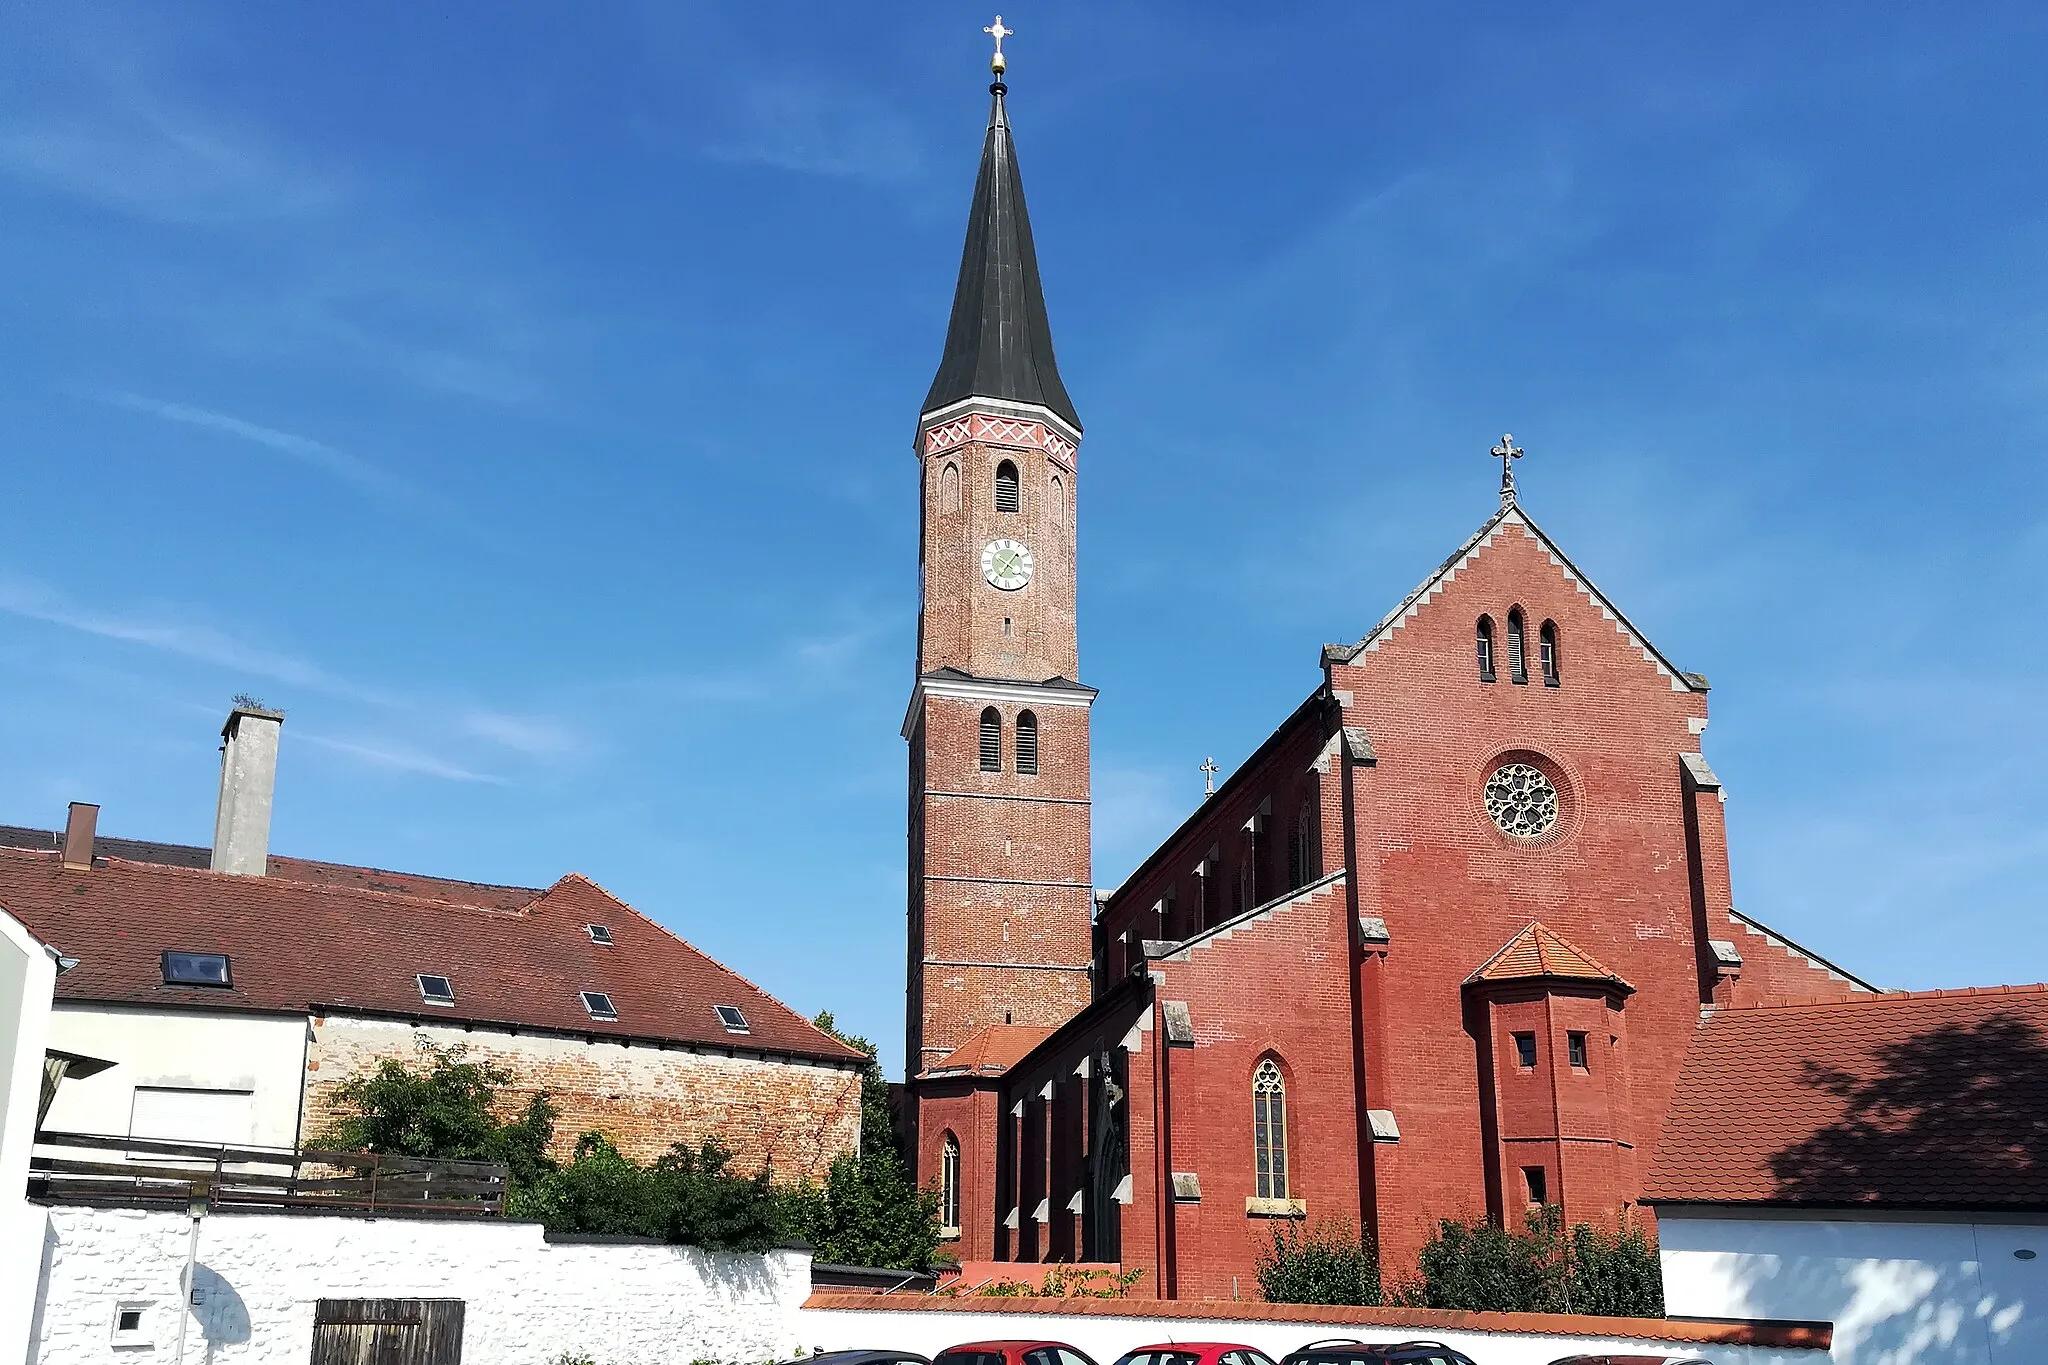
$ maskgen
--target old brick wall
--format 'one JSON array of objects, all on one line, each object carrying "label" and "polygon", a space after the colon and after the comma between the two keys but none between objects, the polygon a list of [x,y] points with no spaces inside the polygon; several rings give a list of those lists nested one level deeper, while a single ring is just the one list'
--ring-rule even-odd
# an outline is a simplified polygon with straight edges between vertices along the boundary
[{"label": "old brick wall", "polygon": [[566,1160],[581,1132],[601,1130],[630,1158],[647,1162],[678,1142],[695,1145],[714,1137],[735,1154],[735,1168],[749,1174],[769,1164],[778,1182],[821,1182],[833,1158],[858,1150],[861,1076],[850,1068],[540,1035],[331,1015],[314,1019],[308,1055],[302,1130],[310,1143],[335,1117],[334,1091],[342,1082],[391,1058],[412,1064],[421,1060],[421,1045],[468,1047],[468,1059],[504,1065],[517,1078],[507,1093],[507,1111],[524,1106],[528,1096],[545,1087],[560,1110],[553,1154]]}]

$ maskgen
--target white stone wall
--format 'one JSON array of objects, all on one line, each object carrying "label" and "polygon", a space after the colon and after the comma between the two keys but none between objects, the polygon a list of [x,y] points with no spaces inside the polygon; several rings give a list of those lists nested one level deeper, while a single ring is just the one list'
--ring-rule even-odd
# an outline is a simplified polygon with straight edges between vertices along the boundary
[{"label": "white stone wall", "polygon": [[27,1340],[41,1237],[41,1217],[22,1197],[29,1168],[42,1082],[45,1044],[56,968],[42,944],[8,913],[0,909],[0,1363],[20,1360]]},{"label": "white stone wall", "polygon": [[1426,1338],[1450,1345],[1482,1365],[1542,1365],[1581,1353],[1687,1357],[1696,1354],[1717,1365],[1833,1365],[1829,1353],[1816,1349],[1781,1349],[1729,1345],[1689,1346],[1681,1342],[1524,1332],[1464,1331],[1371,1325],[1371,1310],[1333,1308],[1319,1321],[1272,1322],[1221,1316],[1147,1315],[1141,1303],[1133,1303],[1129,1316],[1050,1312],[858,1309],[814,1309],[803,1312],[798,1328],[806,1351],[883,1347],[909,1350],[930,1357],[950,1346],[973,1341],[1015,1339],[1052,1340],[1075,1346],[1103,1365],[1139,1346],[1163,1342],[1225,1342],[1255,1347],[1276,1360],[1316,1339],[1345,1338],[1378,1343]]},{"label": "white stone wall", "polygon": [[45,1124],[49,1130],[129,1136],[137,1088],[248,1093],[247,1102],[222,1106],[231,1117],[204,1133],[140,1134],[220,1144],[291,1148],[299,1145],[300,1100],[305,1076],[308,1024],[305,1016],[264,1015],[246,1011],[152,1008],[64,1000],[52,1012],[49,1046],[116,1063],[96,1076],[64,1081]]},{"label": "white stone wall", "polygon": [[[587,1355],[604,1365],[685,1365],[690,1361],[753,1362],[788,1358],[801,1337],[795,1316],[809,1289],[809,1255],[791,1250],[746,1257],[657,1245],[549,1244],[533,1224],[223,1213],[203,1220],[185,1359],[195,1365],[303,1365],[309,1357],[315,1302],[318,1298],[453,1297],[466,1302],[464,1360],[472,1365],[547,1365],[565,1352]],[[50,1208],[32,1365],[170,1362],[178,1339],[179,1278],[186,1260],[189,1222],[180,1212]],[[123,1305],[144,1305],[143,1344],[114,1345],[115,1312]]]},{"label": "white stone wall", "polygon": [[1659,1242],[1668,1313],[1746,1319],[1802,1319],[1834,1322],[1833,1359],[1841,1365],[2040,1365],[2048,1360],[2048,1219],[2002,1222],[1817,1218],[1794,1215],[1735,1218],[1691,1215],[1670,1208],[1659,1210]]}]

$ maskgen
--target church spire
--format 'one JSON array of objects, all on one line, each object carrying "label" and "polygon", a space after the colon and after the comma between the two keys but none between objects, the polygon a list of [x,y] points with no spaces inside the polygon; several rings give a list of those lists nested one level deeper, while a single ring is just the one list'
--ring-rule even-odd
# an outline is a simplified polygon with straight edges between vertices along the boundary
[{"label": "church spire", "polygon": [[928,414],[972,396],[1046,407],[1078,431],[1079,419],[1058,374],[1016,155],[1006,112],[1001,39],[1011,33],[999,19],[988,31],[997,37],[991,111],[974,195],[944,353],[922,411]]}]

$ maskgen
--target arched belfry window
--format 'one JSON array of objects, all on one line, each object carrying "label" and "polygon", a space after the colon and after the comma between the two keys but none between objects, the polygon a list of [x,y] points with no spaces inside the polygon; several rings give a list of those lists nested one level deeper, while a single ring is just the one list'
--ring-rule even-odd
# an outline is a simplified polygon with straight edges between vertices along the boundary
[{"label": "arched belfry window", "polygon": [[979,745],[979,768],[985,772],[1002,772],[1001,734],[1002,728],[1001,715],[995,707],[989,707],[982,712],[980,720]]},{"label": "arched belfry window", "polygon": [[1540,628],[1539,636],[1540,666],[1543,684],[1549,687],[1558,687],[1561,682],[1557,628],[1554,622],[1546,620]]},{"label": "arched belfry window", "polygon": [[1523,617],[1518,607],[1510,611],[1507,620],[1507,643],[1509,676],[1511,683],[1526,684],[1528,680],[1525,646]]},{"label": "arched belfry window", "polygon": [[1477,660],[1480,680],[1485,684],[1496,681],[1495,660],[1495,639],[1493,622],[1489,616],[1481,616],[1477,622],[1476,635]]},{"label": "arched belfry window", "polygon": [[954,1135],[948,1131],[945,1136],[942,1151],[940,1190],[940,1221],[943,1234],[957,1235],[960,1227],[961,1192],[960,1188],[961,1158],[960,1144]]},{"label": "arched belfry window", "polygon": [[1289,1198],[1285,1083],[1275,1062],[1269,1058],[1261,1061],[1253,1074],[1254,1138],[1256,1166],[1256,1198],[1282,1200]]},{"label": "arched belfry window", "polygon": [[1003,460],[996,468],[994,494],[996,511],[1000,513],[1016,513],[1020,511],[1020,486],[1017,466],[1009,460]]},{"label": "arched belfry window", "polygon": [[940,483],[940,509],[946,513],[957,513],[961,508],[959,468],[956,463],[949,461],[942,468]]},{"label": "arched belfry window", "polygon": [[1015,769],[1018,774],[1035,775],[1039,770],[1039,735],[1038,722],[1034,713],[1028,710],[1018,713],[1014,745]]}]

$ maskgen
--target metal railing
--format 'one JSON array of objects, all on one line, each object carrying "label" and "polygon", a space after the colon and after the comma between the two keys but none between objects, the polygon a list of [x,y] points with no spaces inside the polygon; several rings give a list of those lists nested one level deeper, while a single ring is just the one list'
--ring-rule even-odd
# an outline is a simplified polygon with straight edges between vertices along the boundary
[{"label": "metal railing", "polygon": [[335,1210],[342,1212],[502,1217],[509,1173],[501,1163],[416,1158],[373,1153],[205,1145],[128,1137],[45,1131],[37,1136],[27,1193],[32,1198],[69,1204],[188,1206],[197,1199],[216,1207]]}]

